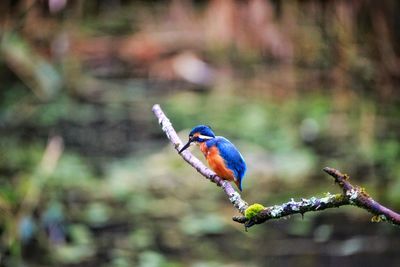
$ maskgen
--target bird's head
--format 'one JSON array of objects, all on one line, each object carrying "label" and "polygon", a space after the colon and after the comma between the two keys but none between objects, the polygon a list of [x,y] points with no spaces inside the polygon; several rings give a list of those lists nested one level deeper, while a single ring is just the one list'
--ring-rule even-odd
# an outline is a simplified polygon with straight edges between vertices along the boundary
[{"label": "bird's head", "polygon": [[189,140],[179,152],[180,153],[181,153],[185,150],[193,143],[198,144],[204,142],[213,138],[215,138],[215,135],[210,127],[205,125],[198,125],[192,129],[189,135]]}]

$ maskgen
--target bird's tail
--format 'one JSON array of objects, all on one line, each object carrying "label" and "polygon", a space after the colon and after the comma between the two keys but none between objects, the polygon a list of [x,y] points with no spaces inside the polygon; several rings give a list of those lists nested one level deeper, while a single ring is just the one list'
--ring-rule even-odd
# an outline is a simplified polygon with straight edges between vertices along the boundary
[{"label": "bird's tail", "polygon": [[240,191],[242,192],[242,188],[241,181],[235,179],[234,181]]}]

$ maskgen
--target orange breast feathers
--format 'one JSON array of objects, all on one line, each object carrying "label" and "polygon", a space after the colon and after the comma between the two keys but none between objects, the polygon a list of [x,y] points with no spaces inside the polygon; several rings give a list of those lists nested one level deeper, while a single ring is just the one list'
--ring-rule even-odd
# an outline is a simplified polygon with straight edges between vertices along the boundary
[{"label": "orange breast feathers", "polygon": [[206,159],[208,163],[211,168],[217,175],[226,180],[233,181],[235,181],[234,172],[227,168],[223,158],[219,155],[218,149],[215,147],[208,148],[206,144],[205,143],[201,143],[200,148]]}]

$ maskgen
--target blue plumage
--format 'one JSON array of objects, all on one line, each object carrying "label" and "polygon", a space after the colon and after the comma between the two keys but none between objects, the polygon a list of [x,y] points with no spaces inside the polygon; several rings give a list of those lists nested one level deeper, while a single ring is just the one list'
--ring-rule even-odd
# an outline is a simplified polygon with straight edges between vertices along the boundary
[{"label": "blue plumage", "polygon": [[215,145],[218,148],[220,155],[224,160],[227,167],[234,172],[234,177],[238,180],[239,188],[242,192],[242,179],[243,179],[247,169],[246,164],[241,154],[235,146],[227,139],[221,136],[218,136],[214,138],[207,141],[206,142],[207,147],[210,148]]},{"label": "blue plumage", "polygon": [[239,189],[242,190],[242,181],[247,170],[246,164],[242,156],[236,147],[227,139],[221,136],[215,136],[215,135],[210,127],[205,125],[200,125],[193,128],[189,135],[189,140],[179,152],[180,153],[189,147],[192,142],[200,144],[200,148],[207,160],[211,168],[223,179],[235,182]]}]

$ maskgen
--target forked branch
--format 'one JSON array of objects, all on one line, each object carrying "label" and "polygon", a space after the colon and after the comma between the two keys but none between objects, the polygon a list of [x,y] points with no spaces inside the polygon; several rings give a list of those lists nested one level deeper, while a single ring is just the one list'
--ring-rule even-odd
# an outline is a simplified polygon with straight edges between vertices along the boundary
[{"label": "forked branch", "polygon": [[[327,167],[322,169],[327,173],[333,177],[342,190],[341,194],[334,194],[327,193],[324,197],[320,198],[312,197],[308,199],[301,199],[299,202],[292,199],[289,202],[264,208],[261,204],[255,204],[250,206],[243,200],[238,192],[234,189],[230,183],[224,180],[207,167],[189,151],[186,150],[180,154],[182,158],[198,171],[202,175],[222,188],[232,204],[243,215],[233,217],[234,221],[244,224],[246,228],[265,222],[271,219],[276,219],[295,214],[302,214],[312,211],[321,211],[325,209],[349,205],[353,205],[366,210],[374,215],[371,221],[388,221],[395,225],[400,225],[400,214],[397,213],[385,207],[374,200],[369,196],[363,188],[351,185],[349,181],[349,176],[341,173],[335,169]],[[183,145],[171,123],[164,113],[159,105],[154,105],[152,109],[168,139],[170,140],[176,150],[179,151]]]}]

